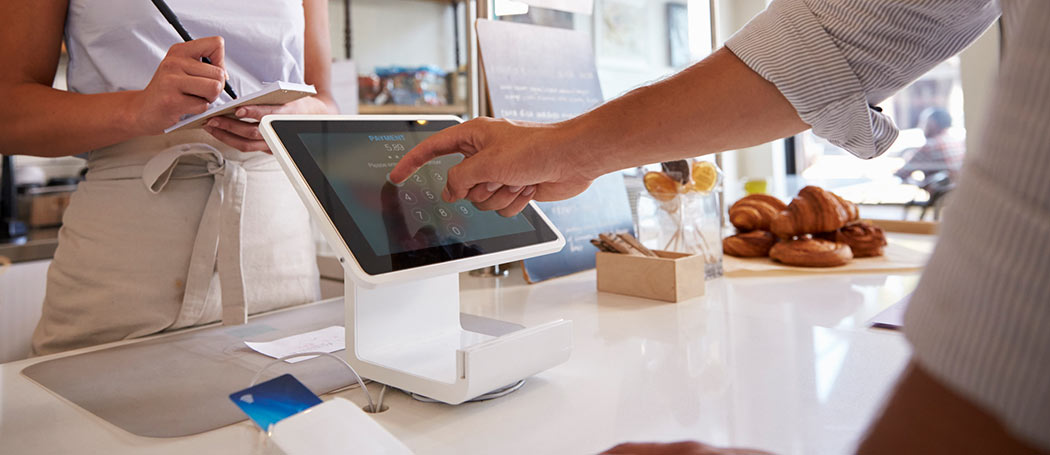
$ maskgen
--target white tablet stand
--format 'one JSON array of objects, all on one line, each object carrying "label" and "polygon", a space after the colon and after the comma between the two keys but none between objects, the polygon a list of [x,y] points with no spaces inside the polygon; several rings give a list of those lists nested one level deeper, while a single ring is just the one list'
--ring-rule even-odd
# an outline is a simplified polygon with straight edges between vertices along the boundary
[{"label": "white tablet stand", "polygon": [[347,361],[364,377],[449,404],[458,404],[516,382],[566,361],[572,349],[572,325],[570,321],[559,320],[497,336],[464,330],[460,323],[459,272],[554,252],[564,247],[565,239],[533,203],[539,221],[553,231],[557,239],[418,267],[372,275],[353,262],[353,255],[273,126],[277,122],[338,122],[346,132],[356,123],[372,129],[371,123],[384,122],[395,126],[410,122],[437,125],[463,122],[456,116],[351,116],[329,115],[268,115],[261,120],[260,130],[272,152],[342,263],[345,271],[346,339]]},{"label": "white tablet stand", "polygon": [[454,273],[433,278],[368,288],[358,285],[348,272],[345,276],[346,332],[346,350],[349,363],[363,376],[372,380],[450,404],[459,404],[562,363],[568,359],[572,348],[572,321],[560,320],[522,329],[497,337],[464,330],[460,323],[459,275]]}]

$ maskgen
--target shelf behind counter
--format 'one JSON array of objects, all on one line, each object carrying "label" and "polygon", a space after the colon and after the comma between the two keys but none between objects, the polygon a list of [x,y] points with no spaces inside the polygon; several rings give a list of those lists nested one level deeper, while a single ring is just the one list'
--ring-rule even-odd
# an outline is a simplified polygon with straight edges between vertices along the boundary
[{"label": "shelf behind counter", "polygon": [[0,241],[0,256],[7,258],[13,263],[27,262],[52,259],[58,244],[58,226],[49,228],[32,228],[24,239],[15,241],[7,240]]}]

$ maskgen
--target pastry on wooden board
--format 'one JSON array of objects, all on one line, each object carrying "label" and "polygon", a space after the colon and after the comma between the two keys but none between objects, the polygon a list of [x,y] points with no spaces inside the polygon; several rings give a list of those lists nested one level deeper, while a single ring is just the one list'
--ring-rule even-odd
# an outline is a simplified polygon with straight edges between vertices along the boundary
[{"label": "pastry on wooden board", "polygon": [[836,231],[850,222],[858,219],[858,213],[856,205],[839,197],[835,194],[815,186],[808,186],[803,188],[790,204],[773,219],[770,225],[770,230],[779,237],[787,239],[807,234]]},{"label": "pastry on wooden board", "polygon": [[789,265],[805,267],[833,267],[847,264],[853,257],[850,247],[844,244],[818,239],[804,237],[797,239],[778,242],[772,247],[769,254],[771,259]]},{"label": "pastry on wooden board", "polygon": [[777,241],[777,237],[767,231],[756,230],[729,236],[723,240],[723,251],[727,254],[737,257],[765,257],[769,255],[769,251]]},{"label": "pastry on wooden board", "polygon": [[759,230],[768,231],[773,218],[787,208],[786,204],[777,198],[766,194],[752,194],[742,198],[732,205],[728,212],[731,224],[741,231],[748,231]]}]

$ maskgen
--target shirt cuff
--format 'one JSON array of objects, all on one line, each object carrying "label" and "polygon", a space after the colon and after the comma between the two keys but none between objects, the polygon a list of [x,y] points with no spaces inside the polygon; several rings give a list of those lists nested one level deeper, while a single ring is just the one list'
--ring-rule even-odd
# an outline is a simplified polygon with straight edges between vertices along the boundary
[{"label": "shirt cuff", "polygon": [[898,131],[891,119],[869,104],[860,81],[839,48],[803,0],[777,0],[728,40],[726,46],[747,65],[765,79],[773,83],[793,106],[803,121],[811,126],[815,134],[861,158],[873,158],[885,152],[898,136]]}]

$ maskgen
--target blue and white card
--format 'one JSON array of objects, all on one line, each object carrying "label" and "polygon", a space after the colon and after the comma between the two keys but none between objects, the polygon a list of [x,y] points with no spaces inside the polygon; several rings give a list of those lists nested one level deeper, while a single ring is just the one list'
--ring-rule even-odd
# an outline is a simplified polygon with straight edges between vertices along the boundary
[{"label": "blue and white card", "polygon": [[232,394],[228,397],[263,430],[269,430],[270,426],[284,419],[316,405],[321,404],[322,400],[299,381],[288,373],[278,377]]}]

